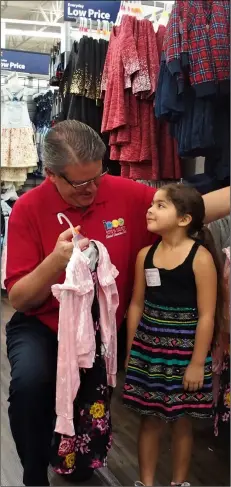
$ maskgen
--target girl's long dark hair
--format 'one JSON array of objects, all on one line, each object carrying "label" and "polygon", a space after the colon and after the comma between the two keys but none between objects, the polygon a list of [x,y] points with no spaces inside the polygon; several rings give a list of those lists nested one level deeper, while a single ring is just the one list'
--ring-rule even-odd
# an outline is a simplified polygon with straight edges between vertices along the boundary
[{"label": "girl's long dark hair", "polygon": [[218,334],[224,326],[224,316],[223,309],[224,295],[222,283],[223,281],[223,264],[217,253],[213,237],[209,229],[204,225],[205,213],[205,207],[203,198],[195,188],[182,184],[169,184],[160,188],[165,191],[169,200],[173,203],[176,209],[178,216],[190,215],[192,219],[188,227],[188,236],[200,243],[210,252],[213,258],[217,273],[217,297],[215,317],[215,322],[214,335],[212,345],[215,344]]}]

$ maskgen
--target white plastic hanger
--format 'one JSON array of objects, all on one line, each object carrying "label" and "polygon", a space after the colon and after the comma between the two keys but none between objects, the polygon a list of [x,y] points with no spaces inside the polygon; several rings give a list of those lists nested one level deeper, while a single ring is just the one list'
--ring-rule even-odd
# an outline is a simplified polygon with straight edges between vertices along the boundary
[{"label": "white plastic hanger", "polygon": [[9,84],[19,81],[18,73],[16,72],[14,72],[10,74],[7,78],[5,82],[6,83],[8,84],[9,82]]},{"label": "white plastic hanger", "polygon": [[[93,271],[95,266],[98,259],[98,252],[95,246],[90,242],[86,248],[82,249],[82,251],[87,258],[89,259],[88,264],[91,270]],[[69,220],[67,216],[62,213],[58,213],[57,216],[58,220],[60,224],[64,224],[62,220],[65,220],[69,226],[72,232],[73,238],[73,244],[79,248],[78,241],[85,238],[77,231],[76,231],[70,220]]]},{"label": "white plastic hanger", "polygon": [[166,3],[163,11],[161,15],[158,23],[160,24],[158,25],[164,25],[166,27],[168,23],[170,14],[172,7],[172,6],[170,3],[168,6]]},{"label": "white plastic hanger", "polygon": [[154,1],[154,4],[152,16],[150,20],[153,24],[154,30],[156,33],[158,30],[159,24],[157,20],[156,7],[157,9],[156,5],[156,1]]},{"label": "white plastic hanger", "polygon": [[67,216],[62,213],[58,213],[57,216],[58,220],[61,225],[63,224],[63,221],[61,220],[65,220],[68,224],[70,228],[72,231],[73,238],[76,237],[76,232],[74,228],[74,227],[70,221]]}]

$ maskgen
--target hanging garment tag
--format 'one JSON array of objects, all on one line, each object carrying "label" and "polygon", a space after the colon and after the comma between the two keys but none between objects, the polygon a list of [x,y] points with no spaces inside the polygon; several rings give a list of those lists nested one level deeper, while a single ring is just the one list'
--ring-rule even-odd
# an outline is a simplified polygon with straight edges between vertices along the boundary
[{"label": "hanging garment tag", "polygon": [[155,269],[145,269],[145,273],[146,281],[148,287],[152,287],[161,286],[160,274],[158,269],[154,268]]}]

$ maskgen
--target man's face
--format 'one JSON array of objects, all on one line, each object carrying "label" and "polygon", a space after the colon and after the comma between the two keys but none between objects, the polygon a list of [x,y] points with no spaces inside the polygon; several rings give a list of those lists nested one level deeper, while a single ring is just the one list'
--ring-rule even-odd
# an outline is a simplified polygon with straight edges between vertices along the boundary
[{"label": "man's face", "polygon": [[61,176],[58,176],[47,170],[47,175],[54,184],[64,200],[71,205],[84,208],[90,206],[94,201],[100,183],[102,172],[102,161],[95,162],[91,162],[78,165],[66,165],[64,170]]}]

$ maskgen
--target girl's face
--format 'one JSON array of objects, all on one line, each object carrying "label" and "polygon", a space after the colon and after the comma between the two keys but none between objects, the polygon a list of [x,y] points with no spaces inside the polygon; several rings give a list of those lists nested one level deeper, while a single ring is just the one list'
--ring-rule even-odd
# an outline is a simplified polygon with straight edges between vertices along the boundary
[{"label": "girl's face", "polygon": [[155,194],[152,204],[147,213],[147,229],[152,233],[162,234],[176,229],[179,225],[181,218],[178,217],[176,209],[172,202],[167,198],[167,193],[163,190],[158,190]]}]

